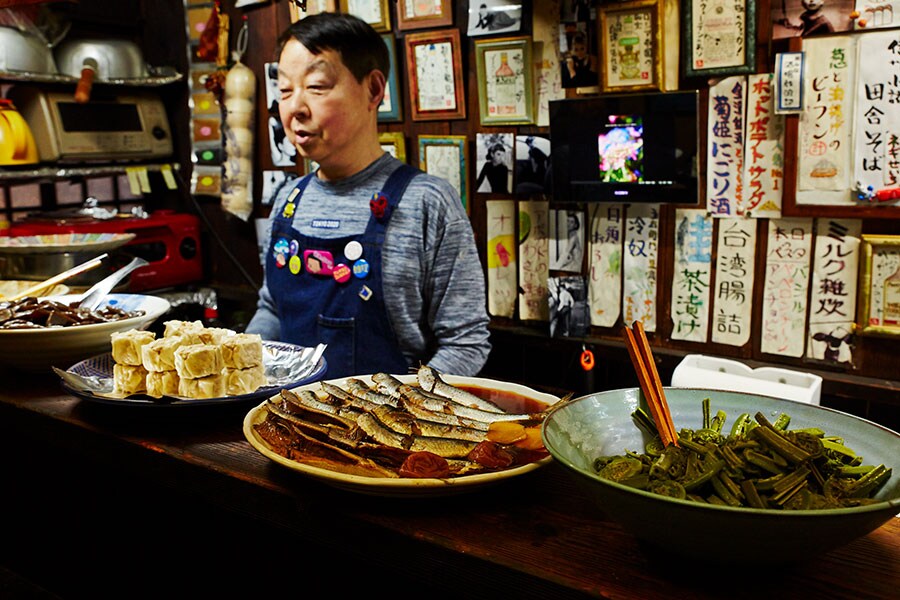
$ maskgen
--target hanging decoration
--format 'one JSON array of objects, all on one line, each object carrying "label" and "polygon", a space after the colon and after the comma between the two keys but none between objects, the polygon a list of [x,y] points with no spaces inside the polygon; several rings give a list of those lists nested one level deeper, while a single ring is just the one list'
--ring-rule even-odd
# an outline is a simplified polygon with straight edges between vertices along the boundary
[{"label": "hanging decoration", "polygon": [[233,55],[234,63],[227,73],[224,90],[225,124],[224,130],[225,148],[224,176],[222,187],[222,205],[224,210],[246,221],[252,211],[252,157],[254,142],[254,115],[256,78],[252,70],[240,61],[247,49],[248,39],[248,24],[245,16],[237,38],[236,49]]}]

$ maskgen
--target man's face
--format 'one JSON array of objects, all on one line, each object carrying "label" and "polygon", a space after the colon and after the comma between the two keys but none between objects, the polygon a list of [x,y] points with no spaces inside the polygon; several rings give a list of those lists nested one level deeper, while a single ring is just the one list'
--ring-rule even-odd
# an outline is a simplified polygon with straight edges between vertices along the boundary
[{"label": "man's face", "polygon": [[325,172],[337,171],[336,175],[342,176],[343,167],[352,163],[357,152],[368,139],[373,127],[373,115],[380,101],[369,82],[377,72],[371,73],[359,83],[336,52],[329,49],[314,55],[298,41],[292,39],[286,43],[280,56],[278,82],[280,93],[279,113],[288,138],[302,157],[318,162]]}]

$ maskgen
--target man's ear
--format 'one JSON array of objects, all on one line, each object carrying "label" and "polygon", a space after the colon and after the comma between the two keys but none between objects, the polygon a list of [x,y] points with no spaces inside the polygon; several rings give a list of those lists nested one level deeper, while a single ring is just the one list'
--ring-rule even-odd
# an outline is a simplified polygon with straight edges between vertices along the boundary
[{"label": "man's ear", "polygon": [[386,86],[386,79],[384,75],[381,71],[376,69],[369,73],[365,82],[369,96],[369,108],[376,110],[384,98]]}]

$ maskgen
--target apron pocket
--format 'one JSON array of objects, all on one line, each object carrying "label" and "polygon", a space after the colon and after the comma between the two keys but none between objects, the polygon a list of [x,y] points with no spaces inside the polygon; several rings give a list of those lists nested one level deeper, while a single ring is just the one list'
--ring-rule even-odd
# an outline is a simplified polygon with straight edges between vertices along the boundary
[{"label": "apron pocket", "polygon": [[323,343],[327,344],[326,354],[327,368],[326,376],[331,379],[356,375],[355,349],[356,345],[355,332],[356,325],[355,318],[341,318],[327,317],[320,314],[317,319],[318,325],[318,339]]}]

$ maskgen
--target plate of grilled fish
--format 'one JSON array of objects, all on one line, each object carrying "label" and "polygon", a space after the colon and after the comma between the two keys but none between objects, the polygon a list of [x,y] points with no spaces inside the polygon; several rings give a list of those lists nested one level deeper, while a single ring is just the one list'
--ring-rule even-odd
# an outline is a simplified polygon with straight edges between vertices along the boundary
[{"label": "plate of grilled fish", "polygon": [[249,443],[265,456],[279,464],[344,490],[379,496],[414,496],[447,495],[469,491],[535,470],[551,460],[541,441],[540,427],[547,412],[560,398],[522,385],[485,378],[446,375],[424,365],[414,374],[398,375],[383,373],[322,381],[280,391],[249,411],[244,419],[243,432]]}]

